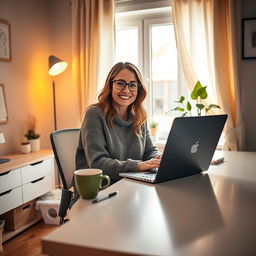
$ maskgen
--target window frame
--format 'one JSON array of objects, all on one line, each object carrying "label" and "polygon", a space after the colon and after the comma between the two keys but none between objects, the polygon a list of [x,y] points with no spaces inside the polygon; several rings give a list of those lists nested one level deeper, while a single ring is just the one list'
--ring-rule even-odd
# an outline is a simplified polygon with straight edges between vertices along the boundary
[{"label": "window frame", "polygon": [[165,25],[172,24],[172,23],[171,13],[169,17],[165,17],[147,18],[143,20],[144,36],[144,50],[143,54],[144,58],[144,78],[147,82],[148,88],[147,87],[148,93],[148,101],[145,102],[145,106],[146,105],[148,110],[149,120],[151,123],[153,120],[153,92],[152,75],[151,77],[152,71],[151,59],[152,57],[152,52],[150,48],[151,44],[151,34],[150,27],[156,25]]},{"label": "window frame", "polygon": [[153,100],[151,74],[151,67],[150,32],[150,26],[156,25],[160,25],[173,24],[172,14],[171,7],[165,7],[161,8],[157,8],[148,10],[132,11],[128,12],[116,13],[116,23],[116,30],[121,29],[137,26],[138,30],[138,67],[142,73],[144,78],[148,94],[144,104],[148,114],[148,122],[152,122],[153,112]]}]

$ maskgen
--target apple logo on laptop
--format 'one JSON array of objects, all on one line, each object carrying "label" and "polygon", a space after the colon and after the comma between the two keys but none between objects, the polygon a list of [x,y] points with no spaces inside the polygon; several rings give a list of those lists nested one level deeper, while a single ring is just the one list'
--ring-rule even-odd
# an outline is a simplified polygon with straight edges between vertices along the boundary
[{"label": "apple logo on laptop", "polygon": [[197,152],[198,151],[199,141],[196,142],[196,143],[192,145],[191,150],[191,154],[193,154]]}]

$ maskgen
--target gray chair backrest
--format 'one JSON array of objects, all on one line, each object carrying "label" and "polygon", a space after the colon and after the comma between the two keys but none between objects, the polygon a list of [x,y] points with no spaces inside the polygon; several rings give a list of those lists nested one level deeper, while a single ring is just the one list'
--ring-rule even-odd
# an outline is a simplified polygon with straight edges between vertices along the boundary
[{"label": "gray chair backrest", "polygon": [[71,129],[64,129],[53,132],[50,135],[51,142],[55,158],[59,171],[63,185],[64,189],[69,189],[72,185],[72,180],[75,169],[75,158],[77,146],[78,146],[80,129],[78,128],[75,128]]}]

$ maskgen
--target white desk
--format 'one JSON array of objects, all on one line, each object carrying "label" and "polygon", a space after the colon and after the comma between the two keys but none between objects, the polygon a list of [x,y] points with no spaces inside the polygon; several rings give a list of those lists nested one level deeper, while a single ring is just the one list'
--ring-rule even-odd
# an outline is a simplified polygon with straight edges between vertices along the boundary
[{"label": "white desk", "polygon": [[119,195],[96,204],[84,200],[79,200],[70,212],[72,220],[45,237],[42,242],[43,253],[54,255],[143,255],[210,255],[214,256],[219,255],[256,255],[256,152],[225,152],[225,162],[218,166],[211,166],[208,172],[204,174],[196,175],[155,185],[124,179],[105,190],[103,194],[119,190]]}]

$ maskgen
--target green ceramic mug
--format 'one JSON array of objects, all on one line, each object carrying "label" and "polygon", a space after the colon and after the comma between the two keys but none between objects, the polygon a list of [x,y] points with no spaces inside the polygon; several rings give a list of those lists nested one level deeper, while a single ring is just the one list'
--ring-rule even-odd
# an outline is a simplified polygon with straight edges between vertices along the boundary
[{"label": "green ceramic mug", "polygon": [[[91,199],[95,198],[98,194],[99,191],[104,189],[110,185],[110,180],[109,176],[105,175],[102,175],[102,170],[100,169],[79,169],[81,170],[76,170],[74,173],[75,183],[77,190],[81,198],[86,199]],[[106,183],[103,187],[102,183],[105,179]]]}]

